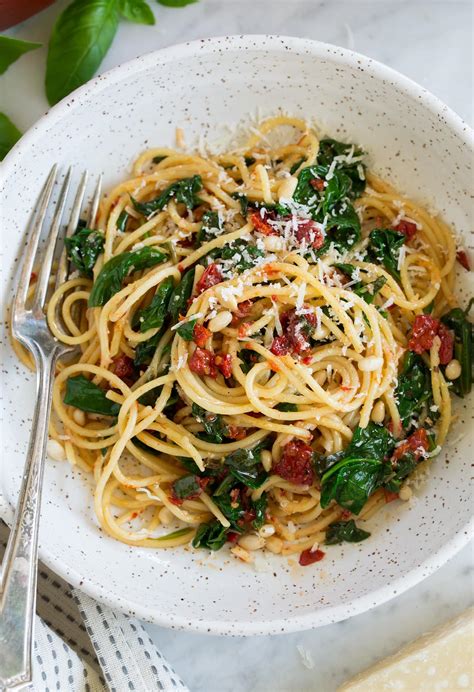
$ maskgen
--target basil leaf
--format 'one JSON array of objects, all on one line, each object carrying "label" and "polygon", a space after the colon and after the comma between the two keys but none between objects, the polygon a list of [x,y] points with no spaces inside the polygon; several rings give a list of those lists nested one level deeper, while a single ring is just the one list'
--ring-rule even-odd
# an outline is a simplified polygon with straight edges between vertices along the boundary
[{"label": "basil leaf", "polygon": [[119,5],[122,16],[131,21],[136,23],[148,25],[155,25],[155,18],[151,9],[145,0],[120,0]]},{"label": "basil leaf", "polygon": [[93,269],[97,260],[99,255],[103,252],[103,248],[105,240],[103,233],[83,227],[78,226],[74,234],[70,237],[65,239],[65,245],[67,249],[68,258],[74,267],[83,275],[90,278],[93,276]]},{"label": "basil leaf", "polygon": [[192,319],[185,322],[179,326],[176,330],[180,337],[187,341],[192,341],[194,337],[194,328],[197,321],[197,317],[196,319]]},{"label": "basil leaf", "polygon": [[227,435],[228,429],[221,415],[209,412],[194,402],[192,405],[192,414],[198,422],[202,423],[207,434],[211,437],[210,441],[221,444]]},{"label": "basil leaf", "polygon": [[149,306],[140,310],[137,316],[138,321],[140,325],[140,331],[144,332],[150,329],[155,328],[161,329],[168,313],[168,306],[170,298],[174,288],[174,282],[172,277],[167,277],[162,281],[157,289]]},{"label": "basil leaf", "polygon": [[83,411],[93,413],[111,416],[117,416],[120,409],[120,405],[108,399],[102,389],[82,375],[73,377],[69,377],[66,382],[66,390],[64,398],[64,403],[68,405],[73,406]]},{"label": "basil leaf", "polygon": [[472,387],[474,360],[474,326],[467,318],[473,301],[471,301],[466,311],[456,308],[445,314],[441,319],[444,324],[454,332],[455,339],[454,350],[454,354],[461,364],[461,373],[460,377],[453,381],[452,388],[461,398],[470,393]]},{"label": "basil leaf", "polygon": [[7,36],[0,36],[0,74],[3,74],[7,70],[9,66],[17,60],[24,54],[32,50],[39,48],[42,44],[18,39]]},{"label": "basil leaf", "polygon": [[162,210],[171,199],[173,199],[184,204],[189,210],[202,203],[197,194],[202,188],[202,180],[200,175],[195,175],[190,178],[186,178],[175,182],[170,185],[154,199],[147,202],[138,202],[131,196],[133,205],[137,211],[147,217],[157,211]]},{"label": "basil leaf", "polygon": [[183,275],[180,282],[174,289],[170,299],[168,308],[174,325],[179,320],[179,316],[186,314],[188,306],[188,301],[191,296],[194,280],[194,268],[192,268]]},{"label": "basil leaf", "polygon": [[119,18],[117,0],[74,0],[60,15],[53,29],[49,43],[46,73],[46,94],[51,106],[91,78],[99,67],[113,40],[117,30]]},{"label": "basil leaf", "polygon": [[412,417],[420,412],[432,397],[431,380],[431,376],[430,371],[421,357],[413,352],[408,351],[405,356],[403,363],[402,369],[398,377],[398,382],[395,394],[395,398],[403,427],[407,428]]},{"label": "basil leaf", "polygon": [[351,543],[363,541],[369,537],[370,533],[361,529],[356,525],[354,520],[348,521],[339,521],[329,525],[326,531],[325,545],[330,545],[339,544],[343,542],[351,542]]},{"label": "basil leaf", "polygon": [[199,495],[202,490],[199,480],[195,475],[189,475],[180,478],[173,482],[172,487],[172,491],[174,496],[179,499],[185,499],[195,495]]},{"label": "basil leaf", "polygon": [[0,161],[4,159],[7,154],[20,138],[22,133],[18,129],[5,114],[0,112]]},{"label": "basil leaf", "polygon": [[216,519],[208,523],[204,523],[199,526],[192,542],[193,547],[198,548],[207,548],[214,551],[220,549],[225,543],[227,539],[227,529],[220,524]]},{"label": "basil leaf", "polygon": [[199,0],[157,0],[158,3],[164,6],[168,7],[179,8],[184,7],[190,4],[192,4],[198,1]]},{"label": "basil leaf", "polygon": [[369,260],[383,265],[392,276],[398,281],[400,280],[400,273],[398,269],[398,265],[400,250],[405,241],[405,234],[392,229],[385,229],[375,229],[371,232],[369,237],[370,241],[368,248],[368,254]]},{"label": "basil leaf", "polygon": [[89,307],[104,306],[114,294],[121,290],[123,281],[130,272],[149,268],[167,260],[168,256],[159,249],[152,247],[145,247],[135,251],[126,252],[111,258],[102,268],[94,283],[92,290],[89,297]]}]

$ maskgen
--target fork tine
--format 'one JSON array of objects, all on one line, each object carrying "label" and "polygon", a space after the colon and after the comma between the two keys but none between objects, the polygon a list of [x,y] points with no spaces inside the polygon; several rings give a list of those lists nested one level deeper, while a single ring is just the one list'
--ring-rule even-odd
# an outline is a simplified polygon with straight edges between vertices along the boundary
[{"label": "fork tine", "polygon": [[41,268],[39,274],[36,288],[32,307],[33,311],[40,310],[43,308],[47,294],[56,243],[60,228],[62,216],[66,201],[72,169],[69,168],[64,180],[57,203],[44,255],[42,258]]},{"label": "fork tine", "polygon": [[91,229],[95,229],[95,223],[99,205],[101,195],[102,181],[102,174],[98,177],[98,181],[94,193],[89,212],[87,226]]},{"label": "fork tine", "polygon": [[[65,237],[68,238],[73,235],[77,227],[79,220],[88,177],[88,172],[84,171],[79,185],[77,190],[70,215]],[[67,250],[65,246],[64,247],[60,257],[58,268],[56,275],[56,289],[66,280],[68,272]]]},{"label": "fork tine", "polygon": [[28,232],[28,244],[26,249],[26,253],[19,278],[16,292],[13,303],[13,317],[25,307],[26,300],[31,276],[33,269],[42,227],[46,214],[57,173],[57,163],[52,168],[44,185],[31,219]]}]

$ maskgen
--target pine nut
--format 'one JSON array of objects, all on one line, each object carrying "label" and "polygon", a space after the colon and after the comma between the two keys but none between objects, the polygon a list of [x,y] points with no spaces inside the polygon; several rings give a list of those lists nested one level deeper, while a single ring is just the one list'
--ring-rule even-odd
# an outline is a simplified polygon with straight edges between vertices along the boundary
[{"label": "pine nut", "polygon": [[263,450],[261,453],[261,462],[266,472],[269,472],[272,466],[272,453],[268,450]]},{"label": "pine nut", "polygon": [[406,501],[410,500],[413,494],[411,487],[407,485],[402,485],[399,492],[399,497],[402,501]]},{"label": "pine nut", "polygon": [[72,415],[73,418],[76,423],[81,426],[84,426],[86,422],[86,416],[85,412],[79,409],[75,409]]},{"label": "pine nut", "polygon": [[267,538],[271,536],[275,533],[275,528],[273,525],[269,524],[264,524],[260,529],[257,534],[263,538]]},{"label": "pine nut", "polygon": [[253,560],[252,556],[244,549],[238,545],[237,545],[232,548],[230,552],[241,560],[247,563],[251,563]]},{"label": "pine nut", "polygon": [[216,291],[216,295],[219,301],[223,307],[233,312],[237,310],[237,300],[235,295],[229,292],[229,289],[217,287]]},{"label": "pine nut", "polygon": [[371,372],[376,370],[382,367],[383,363],[383,358],[375,356],[369,356],[361,359],[358,363],[358,367],[360,371],[367,372]]},{"label": "pine nut", "polygon": [[445,372],[446,378],[450,380],[454,380],[460,377],[462,369],[460,362],[456,359],[452,359],[446,367]]},{"label": "pine nut", "polygon": [[50,438],[47,443],[47,453],[49,457],[53,459],[58,461],[62,461],[66,460],[66,455],[64,447],[57,441]]},{"label": "pine nut", "polygon": [[239,546],[248,551],[253,551],[261,549],[265,544],[265,539],[260,536],[253,534],[249,534],[241,537],[238,541]]},{"label": "pine nut", "polygon": [[265,546],[266,549],[275,554],[281,553],[283,546],[283,542],[278,536],[272,536],[266,539]]},{"label": "pine nut", "polygon": [[383,400],[379,399],[375,404],[372,410],[371,415],[371,420],[375,423],[381,424],[384,420],[385,416],[385,405]]},{"label": "pine nut", "polygon": [[321,324],[320,324],[313,333],[312,336],[315,340],[324,340],[328,337],[329,333],[328,329],[325,325]]},{"label": "pine nut", "polygon": [[209,321],[208,325],[208,329],[212,332],[218,332],[228,326],[232,320],[232,313],[227,310],[223,310],[217,314],[214,318]]},{"label": "pine nut", "polygon": [[174,515],[172,513],[167,507],[163,507],[160,511],[158,516],[160,521],[162,525],[167,526],[171,524],[172,523],[174,519]]},{"label": "pine nut", "polygon": [[278,196],[280,202],[285,199],[291,199],[298,183],[298,179],[294,176],[291,176],[284,179],[280,185],[278,189]]}]

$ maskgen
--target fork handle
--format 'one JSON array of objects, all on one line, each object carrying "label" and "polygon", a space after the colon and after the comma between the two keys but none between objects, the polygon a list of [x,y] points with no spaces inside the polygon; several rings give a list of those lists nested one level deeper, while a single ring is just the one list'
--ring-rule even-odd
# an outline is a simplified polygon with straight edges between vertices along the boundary
[{"label": "fork handle", "polygon": [[37,346],[33,348],[33,344],[28,344],[34,355],[37,375],[36,401],[29,444],[20,492],[14,519],[4,557],[0,578],[0,687],[9,689],[26,684],[32,680],[32,655],[33,623],[36,601],[38,534],[40,506],[49,418],[51,405],[53,376],[57,355],[54,348],[51,353],[45,353]]}]

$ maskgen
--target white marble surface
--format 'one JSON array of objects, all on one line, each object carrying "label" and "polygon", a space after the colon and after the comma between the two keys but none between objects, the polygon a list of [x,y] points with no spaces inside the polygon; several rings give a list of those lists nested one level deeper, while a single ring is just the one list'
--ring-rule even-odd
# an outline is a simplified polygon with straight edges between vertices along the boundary
[{"label": "white marble surface", "polygon": [[[276,33],[314,38],[352,48],[384,62],[411,77],[437,95],[468,121],[472,123],[472,3],[468,0],[395,1],[243,0],[203,0],[182,10],[161,8],[151,1],[157,20],[155,28],[122,23],[115,41],[101,68],[106,69],[145,52],[175,43],[211,35],[251,33]],[[330,692],[350,676],[397,649],[408,641],[461,612],[473,601],[473,550],[469,546],[435,574],[402,596],[363,615],[313,631],[277,637],[243,638],[222,638],[169,631],[150,625],[148,631],[193,692],[266,692],[309,691]],[[27,129],[47,108],[43,85],[46,52],[44,48],[25,56],[0,78],[0,110],[5,111],[22,130]],[[66,0],[62,1],[8,33],[32,40],[46,41],[54,18]],[[312,669],[305,667],[298,645],[308,652],[314,664]]]}]

